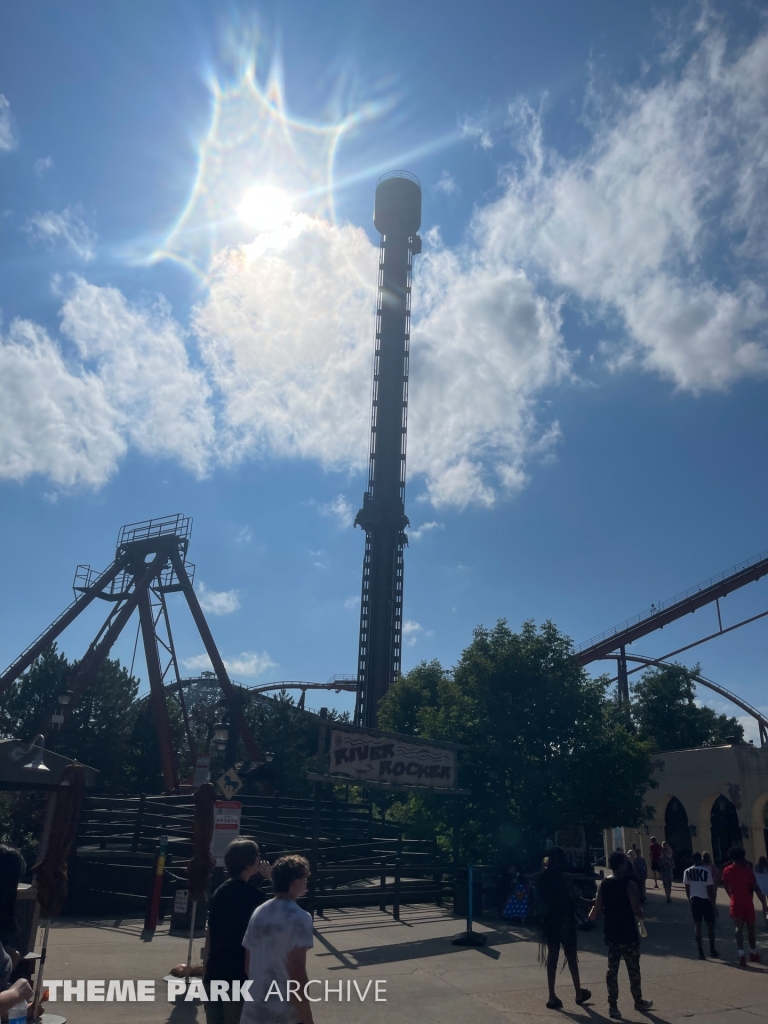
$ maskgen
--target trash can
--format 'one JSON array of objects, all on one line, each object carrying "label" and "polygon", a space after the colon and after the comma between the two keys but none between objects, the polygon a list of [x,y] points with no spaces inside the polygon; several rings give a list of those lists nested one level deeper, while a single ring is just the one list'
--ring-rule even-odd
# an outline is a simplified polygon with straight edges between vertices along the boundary
[{"label": "trash can", "polygon": [[[174,898],[169,935],[189,937],[190,917],[192,902],[189,897],[189,884],[185,879],[175,883],[174,890]],[[195,911],[194,937],[201,937],[206,934],[207,898],[197,901]]]}]

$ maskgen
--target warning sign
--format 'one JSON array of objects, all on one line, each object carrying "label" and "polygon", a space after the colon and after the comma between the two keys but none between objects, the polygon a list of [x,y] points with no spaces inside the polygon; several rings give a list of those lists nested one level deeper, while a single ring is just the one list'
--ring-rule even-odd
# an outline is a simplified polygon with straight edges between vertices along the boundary
[{"label": "warning sign", "polygon": [[211,845],[211,854],[215,858],[217,866],[224,866],[224,855],[231,842],[239,838],[241,818],[242,804],[236,801],[216,801],[214,807],[214,827]]}]

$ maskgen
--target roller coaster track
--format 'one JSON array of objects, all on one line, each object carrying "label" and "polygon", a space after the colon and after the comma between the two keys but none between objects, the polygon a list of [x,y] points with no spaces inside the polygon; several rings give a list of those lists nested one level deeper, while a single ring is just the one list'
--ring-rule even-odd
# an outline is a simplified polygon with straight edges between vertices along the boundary
[{"label": "roller coaster track", "polygon": [[619,625],[592,638],[574,649],[575,658],[583,666],[600,659],[646,635],[676,620],[724,597],[730,593],[768,574],[768,550],[763,552],[698,585],[656,605]]},{"label": "roller coaster track", "polygon": [[[761,746],[768,746],[768,718],[758,710],[728,689],[701,675],[691,673],[691,677],[695,682],[704,686],[724,697],[756,720],[758,724]],[[627,661],[637,662],[644,666],[661,668],[672,667],[674,663],[660,659],[655,659],[628,653],[625,656]],[[604,657],[618,659],[619,655],[605,655]]]}]

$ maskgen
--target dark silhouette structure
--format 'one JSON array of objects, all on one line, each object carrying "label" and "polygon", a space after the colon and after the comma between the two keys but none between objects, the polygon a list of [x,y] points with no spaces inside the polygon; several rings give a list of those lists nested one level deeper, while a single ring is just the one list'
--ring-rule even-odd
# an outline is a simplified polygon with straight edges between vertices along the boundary
[{"label": "dark silhouette structure", "polygon": [[[196,750],[188,718],[166,599],[166,594],[179,592],[183,594],[212,665],[218,685],[234,711],[237,706],[237,697],[193,588],[194,566],[186,559],[193,520],[180,514],[125,525],[119,533],[114,560],[104,572],[98,573],[87,565],[78,566],[73,586],[77,598],[0,676],[0,694],[4,692],[66,628],[97,598],[111,605],[109,613],[83,658],[74,667],[67,683],[70,700],[59,710],[64,721],[93,681],[119,635],[137,609],[147,666],[154,720],[158,734],[164,785],[168,791],[178,791],[179,782],[173,738],[166,699],[166,678],[172,669],[176,680],[175,695],[179,702],[190,751],[194,757]],[[244,716],[237,715],[238,730],[251,761],[262,762],[261,752]],[[49,715],[39,728],[44,734],[52,725]]]},{"label": "dark silhouette structure", "polygon": [[421,188],[417,178],[405,171],[393,171],[378,180],[375,197],[374,223],[380,234],[378,297],[376,317],[368,488],[355,521],[366,533],[362,588],[358,667],[358,684],[355,723],[373,728],[376,724],[378,703],[400,671],[401,657],[403,593],[403,551],[408,539],[404,531],[409,524],[404,508],[409,362],[412,257],[421,251],[421,240],[417,233],[421,222]]}]

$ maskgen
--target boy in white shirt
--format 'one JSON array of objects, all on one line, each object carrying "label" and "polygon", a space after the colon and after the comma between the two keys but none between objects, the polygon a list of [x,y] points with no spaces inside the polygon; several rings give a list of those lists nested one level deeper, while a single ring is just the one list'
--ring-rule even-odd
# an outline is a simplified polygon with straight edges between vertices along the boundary
[{"label": "boy in white shirt", "polygon": [[253,1002],[244,1002],[240,1024],[313,1024],[312,1008],[305,989],[308,979],[306,969],[306,953],[313,945],[313,928],[311,915],[299,907],[296,901],[306,894],[310,865],[304,857],[289,855],[279,859],[272,865],[271,876],[275,891],[274,898],[262,904],[253,912],[242,943],[246,951],[246,971],[252,983],[250,994]]},{"label": "boy in white shirt", "polygon": [[717,888],[713,874],[709,867],[703,863],[701,853],[695,852],[692,856],[693,864],[684,872],[683,879],[695,926],[695,935],[699,959],[706,959],[702,944],[702,920],[707,922],[711,958],[720,956],[714,946],[715,936],[714,901],[716,897]]}]

